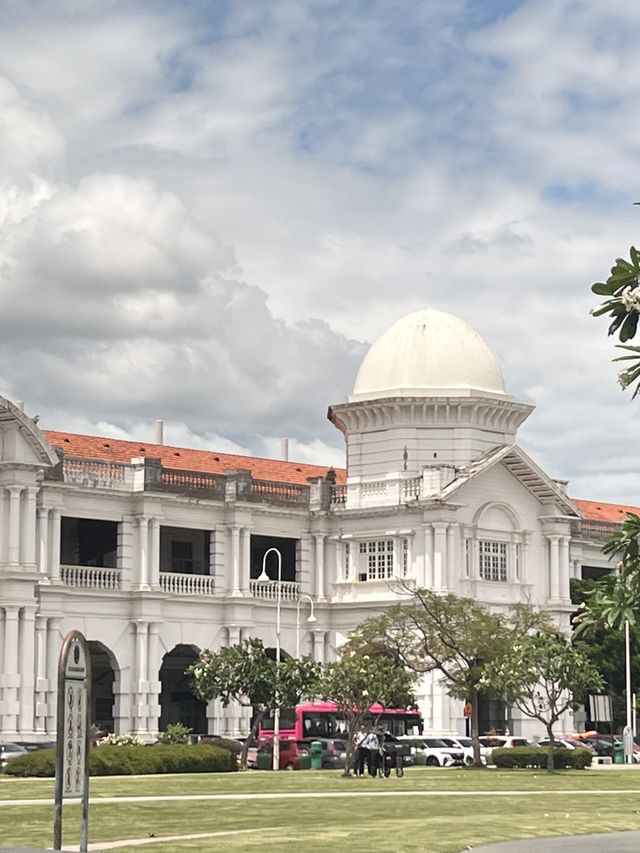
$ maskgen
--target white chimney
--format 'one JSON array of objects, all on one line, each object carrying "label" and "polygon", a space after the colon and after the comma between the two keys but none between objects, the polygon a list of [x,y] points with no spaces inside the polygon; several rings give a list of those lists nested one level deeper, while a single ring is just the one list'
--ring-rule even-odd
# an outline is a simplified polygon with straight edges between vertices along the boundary
[{"label": "white chimney", "polygon": [[163,445],[163,429],[164,425],[162,420],[156,420],[156,431],[155,429],[156,436],[155,443],[159,445]]},{"label": "white chimney", "polygon": [[289,461],[289,457],[288,438],[281,438],[281,461]]}]

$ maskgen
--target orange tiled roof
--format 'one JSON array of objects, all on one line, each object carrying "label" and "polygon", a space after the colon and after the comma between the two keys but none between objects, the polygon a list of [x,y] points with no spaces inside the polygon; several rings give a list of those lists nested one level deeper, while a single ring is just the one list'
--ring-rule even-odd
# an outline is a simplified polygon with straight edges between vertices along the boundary
[{"label": "orange tiled roof", "polygon": [[603,502],[580,500],[573,500],[587,519],[615,522],[620,522],[624,521],[627,513],[630,512],[640,515],[640,507],[605,503]]},{"label": "orange tiled roof", "polygon": [[[132,458],[139,457],[159,458],[165,468],[212,473],[220,473],[234,469],[248,469],[256,479],[299,484],[306,484],[309,477],[324,477],[331,466],[323,466],[228,454],[148,443],[44,430],[44,434],[52,446],[61,448],[67,456],[125,463],[130,463]],[[346,483],[346,472],[342,469],[335,469],[337,483]]]}]

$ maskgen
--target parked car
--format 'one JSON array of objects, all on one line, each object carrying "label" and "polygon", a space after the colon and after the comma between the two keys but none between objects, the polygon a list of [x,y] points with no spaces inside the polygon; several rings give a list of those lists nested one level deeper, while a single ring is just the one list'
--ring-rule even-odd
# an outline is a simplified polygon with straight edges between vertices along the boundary
[{"label": "parked car", "polygon": [[322,738],[322,737],[306,739],[299,742],[307,745],[308,751],[313,740],[322,744],[322,769],[344,769],[345,765],[347,745],[346,741],[340,739]]},{"label": "parked car", "polygon": [[445,767],[457,765],[461,766],[464,762],[464,753],[462,747],[450,747],[441,738],[431,737],[421,737],[417,738],[400,738],[401,741],[410,744],[413,761],[416,765],[439,766]]},{"label": "parked car", "polygon": [[[310,759],[309,742],[303,740],[297,741],[293,739],[279,739],[279,770],[301,770],[301,757],[306,759],[303,763],[307,769],[310,765]],[[255,766],[258,769],[273,769],[273,740],[263,741],[258,747]]]},{"label": "parked car", "polygon": [[9,760],[23,754],[27,754],[27,751],[24,747],[14,743],[0,743],[0,772],[4,770]]},{"label": "parked car", "polygon": [[21,741],[16,744],[23,747],[29,752],[45,749],[56,749],[57,745],[56,741],[40,741],[36,742],[26,741],[28,742]]},{"label": "parked car", "polygon": [[[441,740],[449,747],[457,750],[462,748],[464,759],[465,765],[472,765],[474,760],[472,739],[468,737],[459,737],[441,736]],[[480,758],[482,763],[486,764],[486,747],[480,746]]]},{"label": "parked car", "polygon": [[485,757],[488,764],[490,760],[491,753],[494,748],[533,747],[538,745],[530,741],[526,738],[518,736],[498,735],[491,735],[489,736],[483,736],[479,737],[479,741],[482,747],[486,748]]},{"label": "parked car", "polygon": [[[564,738],[554,738],[554,745],[557,747],[569,749],[574,749],[581,746],[585,746],[584,744],[577,741]],[[544,738],[538,741],[538,745],[542,747],[547,747],[551,744],[549,738]]]}]

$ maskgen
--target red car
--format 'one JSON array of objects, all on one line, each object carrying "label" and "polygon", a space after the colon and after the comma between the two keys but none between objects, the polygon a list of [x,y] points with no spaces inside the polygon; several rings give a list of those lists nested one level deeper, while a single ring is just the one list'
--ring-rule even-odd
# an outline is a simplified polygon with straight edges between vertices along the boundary
[{"label": "red car", "polygon": [[[280,739],[279,770],[291,770],[310,769],[310,757],[309,744],[302,741],[297,741],[293,739]],[[273,740],[268,740],[258,745],[255,768],[260,769],[273,769]]]}]

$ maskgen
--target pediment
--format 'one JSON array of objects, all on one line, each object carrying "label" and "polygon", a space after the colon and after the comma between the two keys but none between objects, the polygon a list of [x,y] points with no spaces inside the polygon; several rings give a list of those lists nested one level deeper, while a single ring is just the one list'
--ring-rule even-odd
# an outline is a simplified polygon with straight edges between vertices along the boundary
[{"label": "pediment", "polygon": [[26,415],[14,404],[5,398],[0,396],[0,466],[16,465],[46,467],[55,466],[59,460],[54,450],[36,424],[34,420]]},{"label": "pediment", "polygon": [[580,518],[580,511],[558,484],[541,469],[535,463],[521,448],[514,444],[495,448],[464,468],[459,469],[456,478],[442,491],[441,498],[449,497],[465,483],[495,465],[501,464],[542,504],[554,505],[563,515]]}]

